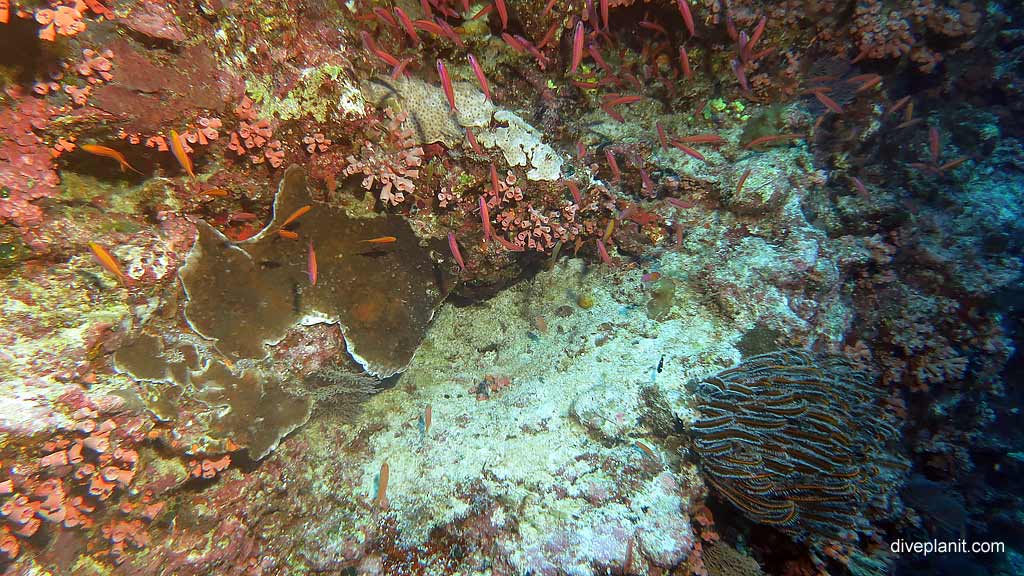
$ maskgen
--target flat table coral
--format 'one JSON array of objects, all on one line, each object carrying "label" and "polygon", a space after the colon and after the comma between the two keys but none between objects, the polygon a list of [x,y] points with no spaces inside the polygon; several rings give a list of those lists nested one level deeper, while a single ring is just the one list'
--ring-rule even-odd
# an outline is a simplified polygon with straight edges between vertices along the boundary
[{"label": "flat table coral", "polygon": [[306,422],[312,413],[313,398],[308,395],[292,394],[285,390],[279,376],[258,368],[234,370],[215,358],[200,362],[202,355],[194,346],[184,343],[169,349],[160,336],[143,333],[133,342],[119,349],[115,355],[115,368],[139,381],[146,406],[160,420],[175,422],[183,411],[200,426],[204,436],[220,441],[230,441],[240,447],[247,448],[252,459],[261,459],[274,450],[284,437]]},{"label": "flat table coral", "polygon": [[[353,219],[337,208],[313,201],[307,191],[305,172],[294,165],[285,172],[275,203],[273,221],[260,233],[246,242],[235,244],[203,221],[198,222],[199,237],[180,274],[188,299],[185,309],[186,319],[197,333],[217,341],[218,350],[233,358],[263,358],[268,353],[264,345],[278,341],[296,323],[327,322],[341,325],[349,354],[371,374],[385,378],[405,369],[419,344],[437,307],[446,296],[438,281],[446,274],[430,257],[431,246],[422,245],[403,218],[391,215],[368,219]],[[305,205],[313,208],[289,225],[302,241],[283,239],[277,232],[289,215]],[[319,272],[314,286],[307,271],[307,247],[314,246]],[[395,241],[381,245],[364,242],[379,237],[394,237]],[[440,239],[433,248],[438,253],[445,251]]]}]

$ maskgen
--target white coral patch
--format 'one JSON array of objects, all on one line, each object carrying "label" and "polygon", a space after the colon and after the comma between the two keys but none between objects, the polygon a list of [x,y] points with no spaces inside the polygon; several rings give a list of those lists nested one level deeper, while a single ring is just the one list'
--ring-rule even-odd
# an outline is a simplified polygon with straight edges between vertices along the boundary
[{"label": "white coral patch", "polygon": [[531,166],[526,177],[531,180],[557,180],[561,175],[562,158],[548,145],[543,142],[541,133],[515,114],[506,110],[500,110],[494,114],[494,119],[507,125],[483,132],[477,138],[484,147],[497,147],[501,149],[507,163],[513,166]]}]

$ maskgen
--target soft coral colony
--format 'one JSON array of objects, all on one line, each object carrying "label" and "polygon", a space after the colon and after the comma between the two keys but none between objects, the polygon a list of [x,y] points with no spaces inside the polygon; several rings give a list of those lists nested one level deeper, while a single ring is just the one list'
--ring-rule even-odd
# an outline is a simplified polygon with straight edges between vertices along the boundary
[{"label": "soft coral colony", "polygon": [[[730,574],[730,570],[801,574],[882,569],[896,560],[879,552],[888,538],[922,534],[943,512],[900,501],[899,488],[909,481],[963,490],[980,448],[976,431],[999,422],[993,404],[1013,349],[995,296],[1020,277],[1011,215],[946,215],[950,194],[974,184],[967,168],[993,175],[1015,148],[1001,140],[1000,122],[1012,122],[1016,73],[1008,63],[972,65],[982,51],[999,60],[997,15],[1013,8],[965,1],[529,0],[310,3],[59,0],[0,2],[0,157],[0,265],[13,329],[0,340],[12,416],[0,418],[0,569],[35,564],[65,571],[92,563],[133,573],[288,572],[423,566],[454,572],[461,568],[446,530],[468,539],[459,551],[501,550],[508,573],[555,574],[577,565],[582,572]],[[516,522],[499,518],[501,475],[489,471],[464,494],[395,494],[415,473],[414,462],[374,452],[421,421],[413,452],[428,458],[475,418],[471,413],[446,424],[444,403],[409,408],[346,444],[345,455],[378,471],[371,480],[345,467],[323,500],[301,466],[329,440],[302,432],[317,406],[353,408],[418,364],[454,363],[450,345],[429,341],[432,322],[449,294],[470,302],[584,263],[588,274],[551,290],[571,299],[545,317],[531,308],[522,339],[506,330],[516,319],[502,316],[496,344],[473,343],[480,356],[453,377],[481,415],[500,402],[526,407],[518,375],[499,376],[503,353],[542,341],[566,348],[559,370],[644,316],[633,340],[653,339],[686,312],[713,318],[685,342],[721,337],[683,359],[660,349],[644,392],[650,399],[594,416],[574,403],[574,417],[604,430],[643,421],[647,433],[605,438],[622,453],[592,465],[650,477],[651,488],[614,492],[628,504],[607,522],[601,554],[565,535],[509,547]],[[307,515],[311,506],[362,535],[313,553],[287,539],[310,539],[281,516]],[[547,519],[571,503],[612,515],[608,487],[551,489]],[[432,509],[448,497],[475,513],[417,537],[410,509]],[[645,498],[658,498],[669,532],[632,521]],[[590,314],[597,332],[570,342],[559,320]],[[518,424],[512,416],[492,441],[545,430],[549,424]],[[991,111],[977,104],[998,75],[1003,97]],[[599,282],[617,305],[596,306],[583,282]],[[688,364],[663,384],[664,358]],[[976,102],[957,111],[942,102],[971,96]],[[378,397],[408,392],[414,375]],[[939,424],[928,410],[963,415]],[[978,81],[964,96],[957,73]],[[285,511],[267,503],[287,492]],[[562,468],[553,477],[583,480]],[[580,463],[599,458],[582,448]]]}]

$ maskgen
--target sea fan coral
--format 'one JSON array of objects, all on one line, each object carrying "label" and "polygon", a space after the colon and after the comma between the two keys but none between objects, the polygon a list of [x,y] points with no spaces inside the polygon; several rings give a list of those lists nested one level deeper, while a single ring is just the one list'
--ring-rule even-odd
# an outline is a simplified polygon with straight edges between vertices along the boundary
[{"label": "sea fan coral", "polygon": [[806,351],[791,349],[755,356],[694,386],[701,416],[692,426],[694,445],[701,458],[705,478],[717,492],[755,522],[775,526],[797,538],[821,544],[822,540],[843,539],[857,531],[869,531],[868,507],[877,500],[886,500],[902,480],[903,461],[889,446],[900,436],[893,417],[881,407],[885,396],[872,385],[872,379],[842,355],[814,355]]}]

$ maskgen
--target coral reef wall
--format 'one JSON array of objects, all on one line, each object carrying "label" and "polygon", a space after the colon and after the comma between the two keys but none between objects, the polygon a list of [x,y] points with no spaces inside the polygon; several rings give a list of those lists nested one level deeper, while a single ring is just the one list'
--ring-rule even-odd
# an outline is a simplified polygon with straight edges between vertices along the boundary
[{"label": "coral reef wall", "polygon": [[[1024,226],[1024,7],[1002,0],[353,0],[0,0],[0,574],[323,574],[636,575],[1017,574],[1024,571],[1024,436],[1020,428]],[[893,553],[891,543],[957,539],[1004,544],[996,553],[930,554]]]}]

